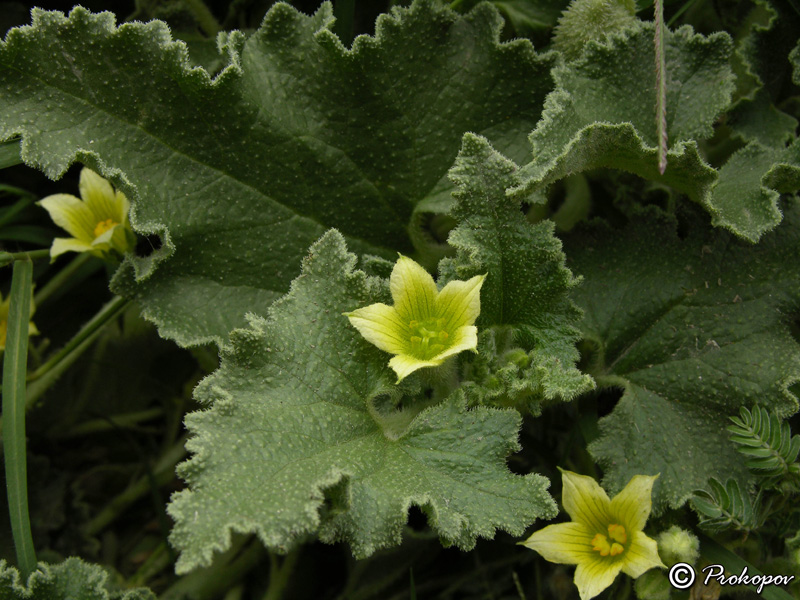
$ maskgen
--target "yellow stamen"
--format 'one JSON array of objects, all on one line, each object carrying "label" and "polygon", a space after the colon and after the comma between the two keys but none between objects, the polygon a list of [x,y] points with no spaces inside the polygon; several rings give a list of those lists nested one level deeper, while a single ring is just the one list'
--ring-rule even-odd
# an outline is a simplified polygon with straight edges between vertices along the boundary
[{"label": "yellow stamen", "polygon": [[608,541],[605,535],[599,533],[595,535],[592,541],[592,546],[593,550],[599,552],[601,556],[608,556],[611,550],[611,546]]},{"label": "yellow stamen", "polygon": [[118,223],[109,218],[105,220],[98,223],[95,228],[93,233],[96,238],[100,236],[115,227]]},{"label": "yellow stamen", "polygon": [[618,524],[610,524],[608,527],[608,536],[601,533],[596,534],[592,540],[592,546],[593,550],[599,552],[602,557],[610,556],[612,557],[623,553],[624,549],[623,545],[627,540],[627,535],[624,527]]},{"label": "yellow stamen", "polygon": [[627,535],[624,527],[620,525],[616,524],[609,524],[608,529],[609,537],[613,540],[620,543],[620,544],[624,544],[627,540]]}]

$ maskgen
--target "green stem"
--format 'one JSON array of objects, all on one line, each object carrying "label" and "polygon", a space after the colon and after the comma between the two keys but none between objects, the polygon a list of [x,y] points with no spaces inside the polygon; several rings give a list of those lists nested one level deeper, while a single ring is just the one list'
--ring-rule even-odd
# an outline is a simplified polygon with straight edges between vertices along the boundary
[{"label": "green stem", "polygon": [[0,252],[0,266],[4,266],[16,261],[25,260],[35,260],[50,257],[50,249],[41,249],[32,251],[11,253],[5,252]]},{"label": "green stem", "polygon": [[0,184],[0,194],[13,194],[21,197],[13,205],[5,209],[2,217],[0,217],[0,228],[12,222],[17,215],[34,203],[35,199],[29,192],[21,188]]},{"label": "green stem", "polygon": [[688,10],[697,0],[689,0],[684,3],[681,7],[672,17],[667,23],[667,27],[672,27],[674,24],[686,10]]},{"label": "green stem", "polygon": [[28,377],[29,382],[38,379],[55,367],[71,354],[79,347],[86,342],[94,339],[104,325],[119,315],[131,302],[123,297],[117,297],[109,303],[88,323],[58,352]]},{"label": "green stem", "polygon": [[196,570],[181,578],[160,596],[160,600],[183,600],[188,597],[194,600],[210,600],[218,597],[231,588],[262,561],[265,551],[260,541],[243,536],[235,536],[230,549],[216,558],[210,567]]},{"label": "green stem", "polygon": [[36,569],[37,563],[31,532],[27,498],[27,482],[25,416],[27,355],[33,268],[31,260],[19,260],[14,263],[8,313],[6,345],[3,363],[2,406],[4,419],[2,428],[6,481],[11,524],[18,564],[23,580],[27,581],[29,575]]},{"label": "green stem", "polygon": [[166,542],[161,542],[154,550],[132,577],[127,580],[128,587],[144,587],[148,585],[149,580],[159,573],[165,570],[174,562]]},{"label": "green stem", "polygon": [[[119,495],[115,498],[86,525],[85,532],[91,536],[95,535],[115,520],[131,505],[149,492],[152,486],[150,477],[142,476]],[[163,485],[172,479],[175,467],[179,461],[183,459],[186,454],[185,445],[186,438],[184,437],[165,453],[153,469],[153,477],[157,485]]]},{"label": "green stem", "polygon": [[151,420],[164,414],[164,409],[160,407],[129,413],[122,414],[111,417],[98,418],[86,421],[72,428],[65,431],[56,431],[52,432],[48,435],[49,439],[66,439],[78,437],[89,434],[134,427],[142,422]]},{"label": "green stem", "polygon": [[220,26],[213,14],[208,8],[202,0],[183,0],[189,9],[190,9],[201,28],[208,36],[214,38],[220,30]]},{"label": "green stem", "polygon": [[302,548],[302,546],[298,546],[283,558],[279,565],[277,556],[270,551],[270,566],[271,564],[269,584],[264,596],[262,600],[280,600],[287,586],[295,567]]},{"label": "green stem", "polygon": [[[744,559],[719,544],[711,538],[699,532],[698,537],[700,541],[700,554],[712,564],[718,564],[723,566],[726,572],[738,575],[746,568],[748,576],[763,575],[761,571]],[[792,596],[783,589],[770,585],[763,588],[759,594],[766,600],[791,600]],[[746,585],[747,588],[756,591],[758,587],[751,585]],[[697,574],[698,579],[704,576],[702,572]]]},{"label": "green stem", "polygon": [[34,300],[35,306],[39,307],[75,273],[81,267],[93,257],[90,254],[82,253],[74,259],[62,269],[39,291],[35,295]]},{"label": "green stem", "polygon": [[657,93],[656,102],[657,142],[657,155],[659,172],[663,175],[667,167],[667,161],[668,139],[666,117],[666,74],[664,40],[665,29],[663,11],[663,0],[655,0],[655,33],[654,37],[656,69],[656,83]]}]

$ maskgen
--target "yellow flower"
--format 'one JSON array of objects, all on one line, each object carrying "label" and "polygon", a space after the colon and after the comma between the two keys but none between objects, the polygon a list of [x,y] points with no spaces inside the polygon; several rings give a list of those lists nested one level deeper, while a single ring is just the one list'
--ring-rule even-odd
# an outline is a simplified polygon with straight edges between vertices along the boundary
[{"label": "yellow flower", "polygon": [[[0,294],[0,351],[4,351],[6,343],[8,324],[8,317],[10,301],[10,296],[4,300]],[[28,334],[30,336],[40,334],[34,323],[30,320]],[[32,317],[35,311],[33,300],[31,298],[30,309],[30,317]]]},{"label": "yellow flower", "polygon": [[476,276],[467,281],[450,281],[440,292],[429,273],[410,258],[401,255],[394,267],[390,279],[390,290],[395,306],[378,303],[345,314],[365,339],[382,350],[395,355],[388,364],[397,373],[398,382],[420,368],[439,366],[448,358],[466,350],[477,350],[477,330],[474,323],[480,312],[480,289],[486,276]]},{"label": "yellow flower", "polygon": [[69,251],[88,252],[96,256],[123,255],[134,248],[136,240],[128,221],[129,202],[124,194],[114,190],[109,182],[88,168],[83,168],[80,175],[79,188],[81,198],[66,194],[54,194],[43,199],[37,203],[47,210],[54,222],[69,233],[72,237],[54,239],[50,253],[52,258]]},{"label": "yellow flower", "polygon": [[664,566],[658,554],[656,541],[645,535],[643,529],[651,510],[651,492],[656,476],[634,476],[622,491],[611,500],[593,478],[562,470],[563,492],[563,506],[573,521],[549,526],[536,532],[521,544],[538,552],[549,562],[577,565],[574,579],[582,600],[590,600],[610,586],[620,571],[636,579],[650,568]]}]

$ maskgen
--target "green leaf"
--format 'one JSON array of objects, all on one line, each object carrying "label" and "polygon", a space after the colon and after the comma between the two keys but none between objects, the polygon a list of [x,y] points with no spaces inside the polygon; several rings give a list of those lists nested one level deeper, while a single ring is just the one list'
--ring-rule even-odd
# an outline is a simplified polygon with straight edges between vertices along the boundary
[{"label": "green leaf", "polygon": [[777,105],[790,91],[792,72],[791,53],[798,42],[798,31],[800,31],[800,15],[793,1],[789,2],[765,0],[753,0],[754,7],[753,12],[761,14],[742,44],[741,54],[749,71],[756,77],[758,83]]},{"label": "green leaf", "polygon": [[797,44],[790,54],[789,59],[792,65],[793,69],[792,76],[792,80],[795,85],[800,86],[800,40],[798,40]]},{"label": "green leaf", "polygon": [[0,600],[155,600],[155,596],[150,590],[143,588],[121,591],[111,591],[107,582],[108,574],[98,565],[85,562],[79,558],[71,557],[56,565],[51,565],[39,562],[38,568],[23,585],[20,581],[19,571],[0,559]]},{"label": "green leaf", "polygon": [[271,307],[269,321],[251,315],[251,328],[233,331],[219,370],[198,387],[196,397],[211,408],[187,416],[186,425],[194,434],[187,447],[196,455],[178,469],[190,488],[173,496],[169,511],[176,523],[170,540],[181,553],[176,569],[181,573],[209,562],[213,553],[228,547],[231,530],[257,533],[267,547],[285,551],[305,535],[317,533],[323,541],[348,541],[356,557],[364,557],[381,548],[399,543],[409,507],[417,505],[427,514],[430,526],[444,542],[469,550],[478,537],[491,537],[498,528],[519,535],[535,518],[555,515],[555,504],[546,492],[547,479],[534,474],[520,476],[509,473],[504,459],[516,449],[520,416],[516,411],[479,408],[470,411],[459,393],[428,409],[425,398],[400,396],[409,389],[396,386],[386,355],[361,337],[342,313],[389,298],[387,283],[353,270],[355,257],[347,253],[342,235],[332,230],[313,246],[290,293]]},{"label": "green leaf", "polygon": [[795,118],[784,112],[777,109],[771,102],[766,92],[760,89],[753,100],[743,100],[729,116],[728,121],[732,128],[735,135],[742,138],[745,142],[756,141],[765,146],[784,148],[794,137],[794,132],[799,124]]},{"label": "green leaf", "polygon": [[573,295],[585,312],[582,333],[596,347],[595,366],[590,370],[600,387],[622,387],[625,392],[611,414],[600,421],[601,437],[590,446],[590,451],[606,470],[605,482],[612,491],[621,489],[634,474],[661,474],[654,490],[655,507],[679,506],[710,478],[750,480],[746,465],[727,436],[728,416],[738,412],[739,406],[760,403],[781,416],[797,411],[797,400],[787,387],[800,378],[800,347],[790,332],[791,317],[800,307],[800,264],[795,258],[800,252],[800,209],[796,201],[786,205],[785,222],[754,247],[735,240],[729,233],[700,226],[701,216],[689,214],[686,235],[679,238],[675,221],[654,211],[642,212],[637,223],[616,231],[599,225],[570,235],[565,242],[570,269],[586,278]]},{"label": "green leaf", "polygon": [[173,41],[164,23],[129,23],[116,28],[110,13],[93,15],[78,6],[66,18],[60,13],[34,10],[32,26],[12,30],[0,47],[0,139],[22,136],[22,160],[56,179],[76,160],[86,163],[125,191],[134,206],[131,222],[139,233],[160,235],[164,245],[147,258],[129,258],[112,283],[116,292],[135,298],[164,335],[186,345],[225,340],[230,329],[244,325],[246,311],[261,312],[288,289],[307,247],[329,227],[339,228],[355,251],[387,256],[413,250],[406,230],[415,205],[437,189],[453,162],[464,131],[481,132],[513,159],[527,154],[526,135],[540,118],[544,97],[553,88],[549,72],[555,56],[538,57],[527,40],[498,43],[502,18],[487,4],[462,17],[431,0],[422,0],[378,18],[375,37],[360,36],[348,51],[331,32],[331,7],[326,2],[314,16],[305,16],[282,2],[274,6],[251,37],[235,32],[223,38],[222,53],[228,66],[213,81],[202,68],[192,68],[184,43]]},{"label": "green leaf", "polygon": [[732,529],[748,532],[760,527],[758,511],[758,499],[754,502],[746,491],[741,489],[736,479],[729,479],[724,486],[715,478],[711,478],[708,483],[708,490],[701,490],[691,499],[691,504],[700,517],[700,525],[704,530],[717,532]]},{"label": "green leaf", "polygon": [[752,241],[758,241],[762,233],[781,221],[781,213],[778,207],[780,193],[793,192],[800,188],[800,141],[796,138],[790,147],[765,146],[755,140],[733,154],[719,171],[719,179],[706,206],[712,215],[712,224],[723,225],[730,220],[740,223],[751,223],[753,236],[744,236]]},{"label": "green leaf", "polygon": [[738,451],[747,457],[746,463],[748,467],[762,477],[782,477],[788,473],[791,464],[795,462],[800,451],[800,435],[792,436],[788,422],[781,420],[776,414],[771,414],[763,407],[755,406],[752,412],[745,407],[741,407],[739,416],[729,418],[734,424],[727,427],[732,441],[738,446]]},{"label": "green leaf", "polygon": [[[479,387],[498,391],[487,396],[480,390],[475,391],[484,398],[526,397],[539,401],[557,398],[568,400],[593,387],[592,379],[575,368],[579,355],[574,345],[581,335],[576,327],[581,314],[569,297],[569,292],[578,282],[566,267],[561,245],[553,234],[554,226],[552,220],[531,225],[520,209],[519,201],[506,195],[505,190],[516,183],[516,165],[493,149],[485,138],[466,133],[451,176],[457,187],[452,214],[459,226],[451,232],[448,242],[457,250],[457,257],[440,262],[441,283],[488,273],[481,291],[481,312],[477,322],[479,328],[511,329],[512,335],[500,341],[501,335],[488,340],[482,336],[484,349],[493,348],[474,359],[473,374]],[[493,386],[492,379],[508,382],[500,387]],[[517,356],[521,348],[524,356]]]},{"label": "green leaf", "polygon": [[728,106],[733,88],[733,76],[729,63],[733,43],[726,33],[716,33],[707,37],[695,34],[689,26],[665,33],[667,134],[671,145],[667,154],[668,166],[663,176],[658,172],[656,117],[656,81],[652,23],[642,23],[614,36],[607,44],[589,43],[581,59],[553,69],[557,88],[547,99],[542,119],[530,136],[534,160],[522,167],[520,183],[509,191],[515,195],[529,196],[572,173],[603,167],[629,171],[647,179],[667,184],[705,206],[715,215],[717,223],[748,239],[754,239],[779,222],[779,214],[764,222],[752,223],[741,218],[744,210],[757,211],[760,207],[748,205],[731,213],[731,206],[711,206],[711,193],[718,174],[699,156],[697,141],[711,137],[715,120]]}]

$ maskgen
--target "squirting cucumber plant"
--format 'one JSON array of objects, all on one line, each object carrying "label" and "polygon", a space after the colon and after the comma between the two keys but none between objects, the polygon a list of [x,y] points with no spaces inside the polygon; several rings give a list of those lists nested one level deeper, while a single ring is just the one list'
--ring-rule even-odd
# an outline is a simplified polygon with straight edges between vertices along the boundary
[{"label": "squirting cucumber plant", "polygon": [[800,377],[800,11],[795,0],[700,1],[568,0],[255,1],[141,0],[53,9],[10,2],[0,52],[0,226],[3,449],[7,495],[0,503],[0,599],[160,599],[627,598],[677,600],[749,594],[775,600],[800,596],[800,441],[797,412]]}]

